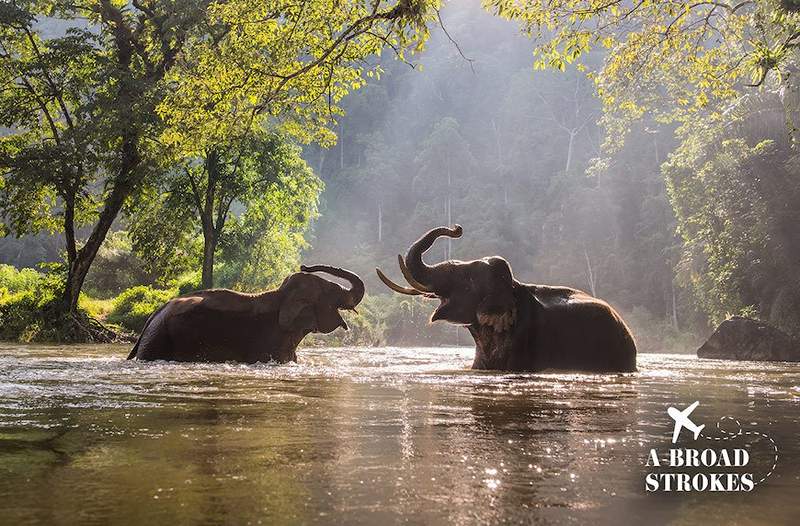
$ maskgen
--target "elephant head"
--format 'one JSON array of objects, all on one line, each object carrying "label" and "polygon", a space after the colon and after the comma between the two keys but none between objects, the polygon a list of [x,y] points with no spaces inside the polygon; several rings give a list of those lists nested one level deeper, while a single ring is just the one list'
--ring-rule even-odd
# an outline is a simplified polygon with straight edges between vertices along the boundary
[{"label": "elephant head", "polygon": [[505,259],[495,256],[467,262],[451,260],[428,266],[422,258],[424,252],[430,248],[438,237],[445,236],[453,238],[460,238],[464,230],[458,224],[452,228],[442,227],[432,229],[410,246],[405,258],[398,256],[401,271],[412,288],[400,286],[387,278],[380,270],[376,269],[379,277],[388,287],[397,292],[440,299],[441,303],[431,316],[431,321],[443,320],[460,325],[471,325],[476,324],[493,327],[496,332],[508,331],[515,323],[516,313],[514,295],[515,282],[510,266]]},{"label": "elephant head", "polygon": [[[355,311],[364,294],[364,283],[356,274],[340,268],[323,265],[313,266],[301,266],[301,271],[286,278],[278,290],[280,297],[278,322],[282,329],[293,331],[328,333],[339,327],[349,329],[339,312],[340,309]],[[315,272],[323,272],[350,282],[350,290],[316,275]]]}]

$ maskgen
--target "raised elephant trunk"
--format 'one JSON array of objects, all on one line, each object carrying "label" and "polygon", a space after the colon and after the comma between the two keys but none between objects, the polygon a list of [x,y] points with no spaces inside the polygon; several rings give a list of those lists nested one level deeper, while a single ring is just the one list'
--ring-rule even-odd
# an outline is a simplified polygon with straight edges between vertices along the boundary
[{"label": "raised elephant trunk", "polygon": [[303,272],[324,272],[331,275],[345,280],[349,282],[351,286],[349,290],[342,288],[343,299],[339,308],[353,310],[360,303],[364,296],[365,288],[363,281],[356,274],[341,268],[325,265],[317,265],[309,266],[301,265],[300,270]]},{"label": "raised elephant trunk", "polygon": [[405,258],[405,267],[404,269],[401,261],[401,269],[409,282],[414,287],[425,292],[430,292],[435,291],[437,279],[438,270],[437,266],[429,266],[423,261],[422,256],[433,244],[438,237],[445,236],[453,238],[457,238],[461,237],[463,230],[460,225],[456,225],[452,228],[440,227],[432,229],[410,246]]}]

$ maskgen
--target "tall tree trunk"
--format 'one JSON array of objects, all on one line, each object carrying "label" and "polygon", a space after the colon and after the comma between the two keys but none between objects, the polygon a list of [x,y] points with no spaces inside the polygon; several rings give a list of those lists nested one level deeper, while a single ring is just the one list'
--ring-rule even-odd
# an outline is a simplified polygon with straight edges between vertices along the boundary
[{"label": "tall tree trunk", "polygon": [[204,239],[202,273],[202,288],[206,289],[213,288],[213,271],[214,255],[218,238],[216,229],[214,223],[214,203],[216,192],[216,183],[218,179],[219,171],[219,154],[214,148],[207,153],[206,160],[206,168],[207,184],[205,196],[204,208],[200,211],[202,228]]},{"label": "tall tree trunk", "polygon": [[98,252],[110,229],[128,197],[136,186],[138,177],[135,172],[139,165],[140,161],[136,145],[136,138],[134,132],[129,132],[123,141],[121,152],[121,163],[116,183],[108,197],[96,223],[89,237],[83,247],[75,253],[73,261],[69,264],[68,273],[62,297],[66,310],[71,313],[77,313],[79,296],[90,268]]},{"label": "tall tree trunk", "polygon": [[213,288],[213,275],[214,257],[217,243],[213,232],[211,232],[209,236],[204,235],[204,245],[202,269],[202,289],[208,289]]},{"label": "tall tree trunk", "polygon": [[115,189],[105,206],[96,225],[83,247],[77,251],[75,258],[69,266],[63,297],[67,310],[72,313],[77,313],[78,299],[87,275],[100,247],[122,207],[130,191],[119,191]]},{"label": "tall tree trunk", "polygon": [[671,318],[672,324],[674,329],[679,329],[678,317],[677,306],[677,295],[675,285],[672,281],[671,288],[671,293],[672,298],[671,307]]},{"label": "tall tree trunk", "polygon": [[68,193],[64,198],[64,223],[65,241],[66,247],[68,268],[71,267],[77,256],[77,247],[75,233],[75,225],[74,221],[75,215],[75,195],[72,193]]}]

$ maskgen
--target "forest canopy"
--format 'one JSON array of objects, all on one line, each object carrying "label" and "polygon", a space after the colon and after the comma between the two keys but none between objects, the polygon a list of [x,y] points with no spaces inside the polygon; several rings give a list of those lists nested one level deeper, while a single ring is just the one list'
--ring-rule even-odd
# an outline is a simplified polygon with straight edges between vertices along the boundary
[{"label": "forest canopy", "polygon": [[[431,257],[469,259],[496,253],[508,258],[520,280],[572,285],[611,300],[631,319],[646,348],[665,348],[735,313],[761,317],[796,335],[800,329],[797,269],[800,253],[793,231],[800,197],[796,177],[795,124],[798,118],[797,47],[800,43],[800,17],[794,4],[775,0],[530,2],[491,0],[445,4],[429,0],[229,1],[94,0],[81,4],[52,0],[0,2],[0,126],[0,211],[3,221],[2,261],[22,267],[50,261],[40,281],[10,275],[0,312],[22,297],[17,282],[44,290],[34,310],[54,313],[65,339],[101,339],[108,334],[85,313],[134,327],[166,297],[197,288],[223,286],[255,291],[275,284],[306,258],[356,269],[379,292],[372,268],[390,261],[423,231],[433,226],[461,222],[469,235],[437,245]],[[421,303],[371,303],[356,332],[372,342],[391,335],[420,338],[426,310]],[[457,332],[436,336],[453,343]]]},{"label": "forest canopy", "polygon": [[[332,140],[326,128],[338,111],[337,104],[348,91],[359,87],[370,66],[364,61],[387,46],[397,53],[424,42],[430,4],[381,2],[253,2],[244,0],[222,3],[190,0],[177,2],[96,0],[81,4],[55,0],[4,2],[0,5],[0,40],[3,90],[0,102],[0,122],[10,130],[0,144],[0,168],[3,172],[1,206],[7,232],[19,235],[58,231],[63,235],[66,254],[64,284],[52,306],[69,324],[76,314],[81,290],[95,257],[122,209],[177,169],[199,162],[210,167],[221,151],[242,146],[263,129],[281,133],[303,142]],[[216,174],[209,172],[205,195],[213,206]],[[205,234],[206,251],[216,250],[219,235]],[[217,206],[219,224],[230,204]],[[207,232],[206,215],[199,214]]]}]

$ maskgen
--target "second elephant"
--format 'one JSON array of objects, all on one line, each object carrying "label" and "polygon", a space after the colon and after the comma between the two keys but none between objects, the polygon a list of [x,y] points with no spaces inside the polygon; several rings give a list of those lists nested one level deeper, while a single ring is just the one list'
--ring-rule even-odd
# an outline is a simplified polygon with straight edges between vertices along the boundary
[{"label": "second elephant", "polygon": [[[215,362],[234,361],[247,363],[273,361],[282,363],[296,360],[296,347],[309,332],[328,333],[339,327],[348,328],[338,310],[354,310],[364,296],[364,284],[356,274],[343,269],[322,265],[308,267],[301,266],[301,271],[286,278],[278,289],[256,294],[248,294],[225,289],[200,290],[171,300],[149,317],[128,359]],[[351,284],[349,290],[314,274],[321,271],[346,280]]]},{"label": "second elephant", "polygon": [[405,259],[398,255],[401,271],[412,288],[396,285],[377,269],[380,279],[393,290],[404,294],[421,295],[440,300],[440,304],[433,314],[431,321],[442,320],[467,327],[476,342],[476,351],[473,368],[519,371],[557,370],[599,372],[624,372],[636,370],[636,348],[633,337],[619,314],[609,304],[582,291],[571,288],[522,283],[516,280],[507,261],[497,256],[471,261],[448,261],[428,266],[421,257],[441,235],[456,239],[462,235],[462,228],[457,224],[454,228],[441,227],[431,230],[410,246]]}]

